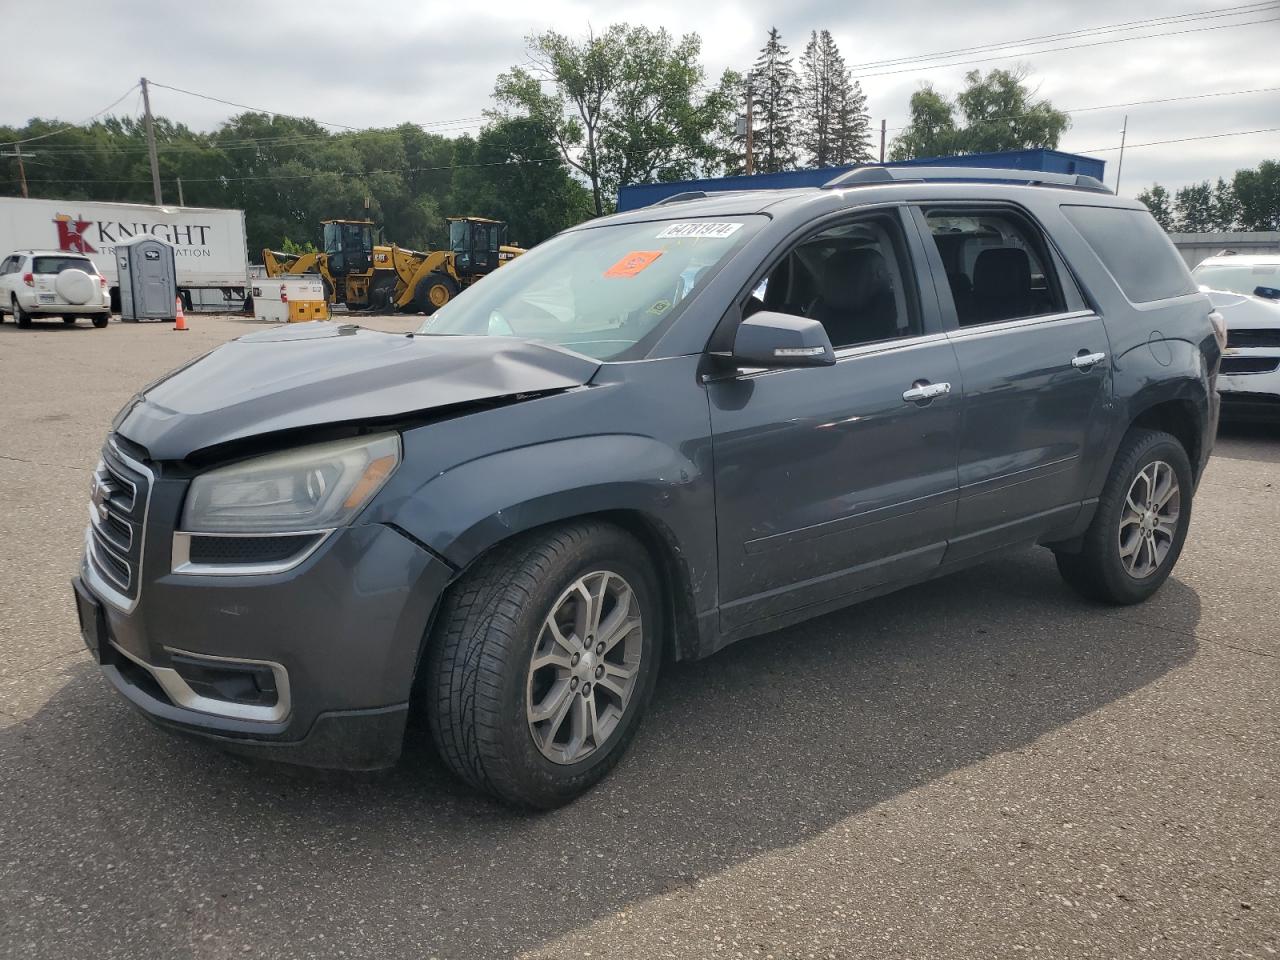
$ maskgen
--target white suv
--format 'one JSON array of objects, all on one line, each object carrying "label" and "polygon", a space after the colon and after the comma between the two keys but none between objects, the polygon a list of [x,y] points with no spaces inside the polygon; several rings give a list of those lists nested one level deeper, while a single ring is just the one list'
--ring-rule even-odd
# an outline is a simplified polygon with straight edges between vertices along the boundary
[{"label": "white suv", "polygon": [[65,324],[73,324],[81,317],[91,318],[95,327],[106,327],[110,314],[110,294],[107,281],[87,256],[61,251],[18,251],[5,258],[0,264],[0,322],[6,313],[12,314],[19,327],[29,327],[33,316],[48,315],[61,316]]},{"label": "white suv", "polygon": [[1194,269],[1193,276],[1226,321],[1227,345],[1220,367],[1217,388],[1222,399],[1222,415],[1224,419],[1280,420],[1280,254],[1250,255],[1228,255],[1207,258]]}]

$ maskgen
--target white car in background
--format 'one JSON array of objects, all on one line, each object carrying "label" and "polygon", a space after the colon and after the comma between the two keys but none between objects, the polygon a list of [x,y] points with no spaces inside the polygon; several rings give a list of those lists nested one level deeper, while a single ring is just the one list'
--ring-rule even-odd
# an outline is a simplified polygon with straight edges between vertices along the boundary
[{"label": "white car in background", "polygon": [[1218,391],[1222,399],[1222,418],[1280,420],[1280,254],[1266,255],[1225,255],[1208,258],[1193,269],[1193,276],[1225,319],[1228,339],[1217,382]]},{"label": "white car in background", "polygon": [[81,254],[62,251],[16,251],[0,262],[0,322],[6,314],[11,314],[19,327],[30,327],[33,316],[60,316],[69,326],[82,317],[91,318],[95,327],[106,327],[110,314],[110,294],[107,281],[88,257]]}]

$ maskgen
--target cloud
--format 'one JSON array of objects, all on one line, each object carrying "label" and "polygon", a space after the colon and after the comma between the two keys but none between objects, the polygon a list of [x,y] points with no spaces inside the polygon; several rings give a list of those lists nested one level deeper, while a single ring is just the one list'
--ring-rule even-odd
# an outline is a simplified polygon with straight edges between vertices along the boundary
[{"label": "cloud", "polygon": [[[8,95],[0,100],[0,123],[22,123],[34,115],[75,122],[100,109],[143,74],[156,81],[245,104],[357,127],[461,121],[443,129],[455,133],[478,128],[498,72],[524,60],[524,36],[551,27],[574,35],[621,19],[701,35],[708,77],[752,64],[770,26],[777,26],[794,54],[801,52],[811,30],[829,28],[852,65],[1208,9],[1205,0],[1190,6],[1124,0],[1055,5],[1013,0],[965,5],[919,0],[897,2],[794,0],[783,7],[757,0],[726,4],[691,4],[684,0],[644,0],[625,6],[577,0],[513,3],[502,0],[480,7],[395,0],[356,12],[348,3],[312,2],[303,15],[289,5],[141,2],[106,5],[92,0],[60,3],[57,50],[42,44],[10,45],[6,53]],[[892,66],[858,68],[873,118],[895,128],[906,121],[908,96],[926,81],[949,93],[959,89],[966,70],[1026,64],[1041,94],[1064,109],[1280,85],[1280,21],[963,65],[920,67],[883,76]],[[1280,125],[1280,94],[1272,93],[1075,113],[1061,147],[1069,151],[1119,146],[1119,127],[1128,112],[1130,144]],[[1231,173],[1280,153],[1280,133],[1127,149],[1122,192],[1131,194],[1156,179],[1172,187]],[[237,110],[157,87],[152,98],[156,112],[199,129],[211,129]],[[1155,32],[1225,25],[1241,18],[1225,16],[1215,20],[1142,29]],[[1113,177],[1116,149],[1101,153]],[[119,109],[130,114],[137,106],[132,96]],[[1063,46],[1105,38],[1059,40]],[[959,59],[992,56],[977,51]]]}]

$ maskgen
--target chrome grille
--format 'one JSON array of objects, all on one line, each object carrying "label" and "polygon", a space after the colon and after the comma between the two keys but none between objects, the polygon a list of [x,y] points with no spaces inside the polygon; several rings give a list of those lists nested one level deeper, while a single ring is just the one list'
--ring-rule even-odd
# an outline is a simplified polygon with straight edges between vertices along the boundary
[{"label": "chrome grille", "polygon": [[102,450],[102,457],[92,476],[89,515],[90,522],[86,543],[87,562],[91,569],[116,596],[112,598],[121,605],[130,606],[137,600],[141,568],[143,531],[151,480],[150,474],[144,465],[122,454],[110,441]]},{"label": "chrome grille", "polygon": [[1253,348],[1280,347],[1280,328],[1274,329],[1228,329],[1228,348]]}]

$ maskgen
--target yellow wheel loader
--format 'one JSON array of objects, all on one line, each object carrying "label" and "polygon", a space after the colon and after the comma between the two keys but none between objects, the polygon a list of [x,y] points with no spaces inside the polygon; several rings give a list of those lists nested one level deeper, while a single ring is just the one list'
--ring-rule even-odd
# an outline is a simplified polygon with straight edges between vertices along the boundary
[{"label": "yellow wheel loader", "polygon": [[296,255],[264,249],[263,260],[268,277],[316,272],[322,277],[329,302],[345,304],[349,309],[394,309],[432,314],[462,290],[525,250],[505,243],[507,223],[477,217],[449,218],[449,249],[422,252],[396,246],[373,244],[373,222],[366,220],[329,220],[323,222],[324,250]]}]

